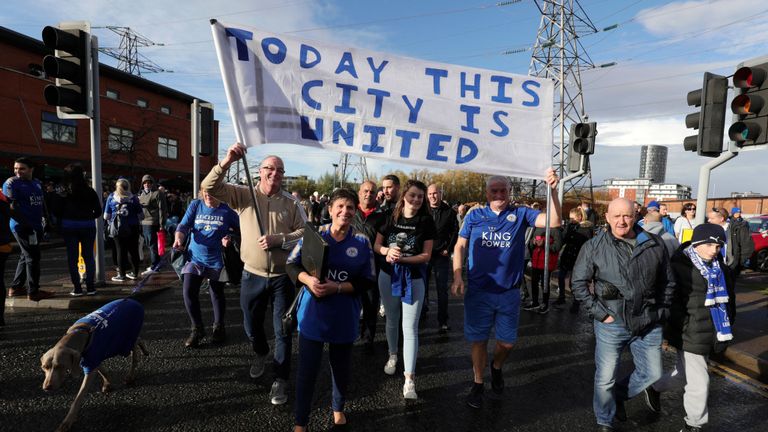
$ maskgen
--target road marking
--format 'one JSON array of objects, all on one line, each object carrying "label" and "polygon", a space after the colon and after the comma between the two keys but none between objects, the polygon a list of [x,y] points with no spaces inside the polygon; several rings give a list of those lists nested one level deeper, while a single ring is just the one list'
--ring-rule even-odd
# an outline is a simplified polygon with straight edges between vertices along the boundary
[{"label": "road marking", "polygon": [[767,385],[744,374],[713,361],[709,361],[709,367],[710,371],[738,385],[754,393],[762,396],[768,399],[768,385]]}]

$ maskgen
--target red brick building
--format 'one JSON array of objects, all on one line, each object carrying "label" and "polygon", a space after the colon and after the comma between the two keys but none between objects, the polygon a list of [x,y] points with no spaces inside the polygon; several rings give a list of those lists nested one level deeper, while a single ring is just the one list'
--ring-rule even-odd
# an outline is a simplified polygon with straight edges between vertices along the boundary
[{"label": "red brick building", "polygon": [[[102,174],[105,183],[113,185],[116,178],[122,176],[131,180],[135,191],[143,174],[151,174],[159,181],[191,189],[192,169],[190,111],[194,97],[102,64],[100,68],[101,140]],[[12,174],[12,161],[19,156],[32,157],[41,167],[35,175],[56,179],[65,165],[79,161],[88,172],[91,166],[90,129],[89,120],[63,120],[57,118],[55,107],[47,105],[43,96],[43,87],[54,82],[42,72],[42,58],[51,52],[39,41],[0,26],[0,180]],[[217,161],[218,139],[216,138],[211,156],[201,158],[201,174],[205,174]],[[216,122],[213,137],[218,137],[218,126]]]}]

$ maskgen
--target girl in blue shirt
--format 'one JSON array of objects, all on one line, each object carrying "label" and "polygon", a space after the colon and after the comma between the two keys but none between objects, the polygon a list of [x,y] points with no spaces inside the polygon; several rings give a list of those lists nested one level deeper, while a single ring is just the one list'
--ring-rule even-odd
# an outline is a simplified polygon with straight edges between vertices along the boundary
[{"label": "girl in blue shirt", "polygon": [[[123,282],[127,279],[135,279],[139,273],[140,263],[138,243],[140,232],[140,222],[143,217],[143,209],[137,197],[131,191],[129,181],[122,178],[117,180],[115,191],[108,198],[104,208],[104,219],[112,224],[120,217],[120,223],[128,227],[123,233],[114,238],[114,243],[116,249],[119,269],[118,274],[110,279],[115,282]],[[130,253],[133,272],[126,272]],[[96,290],[87,292],[94,295]]]},{"label": "girl in blue shirt", "polygon": [[225,313],[224,282],[219,280],[223,266],[222,247],[227,245],[231,239],[231,233],[239,228],[239,217],[228,205],[218,200],[203,190],[201,194],[202,200],[192,200],[176,230],[173,248],[178,250],[183,249],[186,236],[191,236],[188,248],[190,259],[182,270],[184,302],[193,327],[190,335],[184,342],[186,347],[196,348],[205,335],[199,300],[199,291],[204,279],[208,278],[210,285],[210,293],[214,314],[213,332],[211,342],[215,344],[223,343],[226,337],[223,319]]},{"label": "girl in blue shirt", "polygon": [[359,332],[358,326],[361,307],[360,294],[375,287],[373,255],[368,238],[351,227],[358,204],[358,195],[347,189],[339,189],[332,194],[328,206],[332,223],[319,227],[319,233],[328,244],[327,279],[321,280],[306,272],[302,266],[301,255],[302,240],[297,244],[287,261],[286,271],[294,282],[302,288],[298,295],[299,364],[297,374],[295,416],[295,431],[301,432],[306,430],[316,378],[319,372],[324,344],[329,343],[329,361],[332,373],[332,411],[335,425],[345,425],[347,421],[344,410],[351,360],[351,347]]}]

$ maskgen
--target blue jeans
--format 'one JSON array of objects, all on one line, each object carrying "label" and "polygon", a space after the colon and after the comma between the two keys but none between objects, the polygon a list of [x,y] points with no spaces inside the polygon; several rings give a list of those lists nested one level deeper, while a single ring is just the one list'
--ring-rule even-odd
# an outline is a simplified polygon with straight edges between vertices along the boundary
[{"label": "blue jeans", "polygon": [[[632,336],[629,330],[621,323],[604,323],[594,320],[594,331],[596,339],[595,360],[596,368],[594,388],[593,408],[599,425],[611,426],[616,410],[616,400],[626,400],[635,396],[660,379],[663,373],[661,355],[662,331],[661,326],[657,326],[642,336]],[[633,356],[634,370],[631,374],[617,381],[616,376],[622,352],[626,346],[630,347]]]},{"label": "blue jeans", "polygon": [[68,269],[75,292],[82,292],[81,280],[78,268],[78,245],[82,245],[80,253],[84,260],[86,272],[85,275],[85,282],[88,291],[94,291],[94,277],[95,273],[94,246],[96,231],[95,227],[89,228],[70,228],[62,229],[61,232],[66,245]]},{"label": "blue jeans", "polygon": [[438,306],[438,325],[447,325],[448,321],[448,282],[451,272],[451,262],[449,256],[443,256],[438,254],[437,256],[433,255],[428,265],[425,283],[426,291],[429,287],[429,280],[434,271]]},{"label": "blue jeans", "polygon": [[275,341],[273,365],[276,377],[287,380],[289,376],[292,345],[292,338],[283,333],[281,318],[292,301],[295,289],[287,275],[282,275],[269,278],[256,275],[244,270],[241,281],[240,302],[244,317],[244,327],[246,334],[251,342],[254,352],[260,355],[266,355],[269,351],[269,347],[264,329],[264,321],[268,305],[272,304],[272,321],[275,337]]},{"label": "blue jeans", "polygon": [[[305,426],[308,424],[316,378],[322,365],[322,356],[325,343],[306,338],[299,332],[299,363],[297,372],[296,385],[295,425]],[[346,392],[349,382],[352,344],[329,344],[329,364],[331,369],[332,391],[332,409],[336,412],[343,412],[346,398]]]},{"label": "blue jeans", "polygon": [[403,348],[404,372],[408,374],[414,374],[419,342],[418,335],[418,329],[421,309],[424,297],[424,279],[413,279],[413,304],[402,303],[401,298],[392,296],[391,276],[385,272],[381,270],[378,283],[382,302],[384,306],[386,318],[386,335],[390,354],[396,354],[398,350],[399,329],[401,314],[402,312]]},{"label": "blue jeans", "polygon": [[155,267],[159,263],[160,259],[158,251],[158,240],[157,233],[159,229],[159,225],[142,225],[142,233],[144,240],[145,244],[149,250],[150,254],[150,267]]}]

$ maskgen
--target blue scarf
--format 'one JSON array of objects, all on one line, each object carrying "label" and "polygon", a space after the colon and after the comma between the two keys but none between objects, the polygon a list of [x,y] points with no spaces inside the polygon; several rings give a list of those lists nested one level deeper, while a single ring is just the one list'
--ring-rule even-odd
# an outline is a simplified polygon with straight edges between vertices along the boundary
[{"label": "blue scarf", "polygon": [[[403,265],[395,262],[392,266],[392,276],[391,274],[392,284],[391,288],[393,297],[401,297],[401,301],[407,304],[412,305],[414,302],[413,294],[412,273],[411,267],[408,265]],[[424,265],[419,265],[417,270],[424,274],[421,267],[427,267]]]},{"label": "blue scarf", "polygon": [[695,251],[693,246],[689,246],[684,251],[707,282],[707,288],[705,304],[709,309],[715,328],[718,341],[727,341],[733,338],[731,330],[730,322],[726,306],[729,300],[724,275],[717,260],[713,260],[711,266],[707,266],[701,258]]}]

